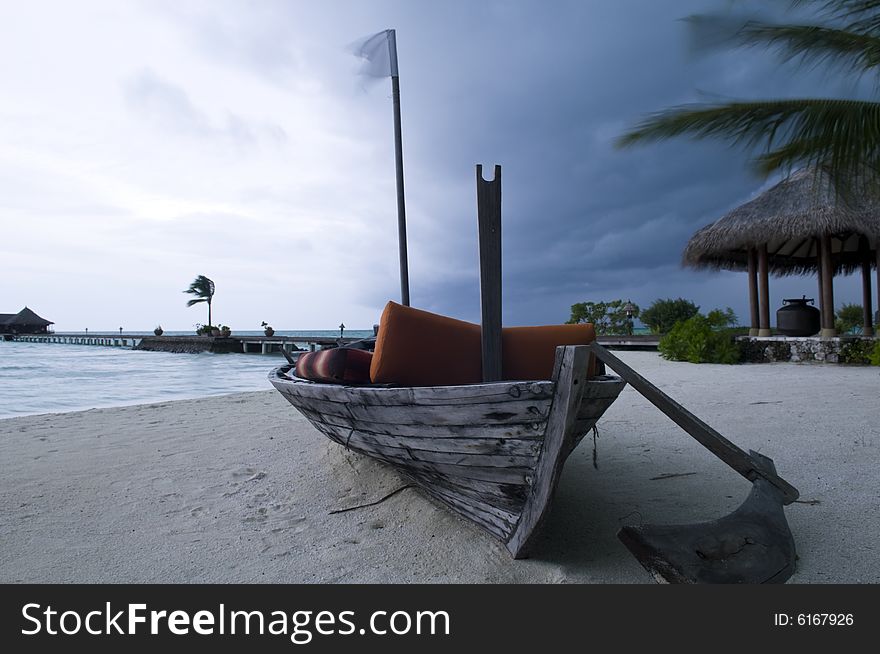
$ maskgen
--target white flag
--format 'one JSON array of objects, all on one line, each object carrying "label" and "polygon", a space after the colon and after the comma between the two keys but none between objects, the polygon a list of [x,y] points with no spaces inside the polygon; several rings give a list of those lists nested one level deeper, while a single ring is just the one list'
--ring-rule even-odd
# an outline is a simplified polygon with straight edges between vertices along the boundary
[{"label": "white flag", "polygon": [[376,77],[398,77],[398,72],[395,29],[388,29],[358,41],[351,47],[354,55],[364,60],[360,73],[367,76]]}]

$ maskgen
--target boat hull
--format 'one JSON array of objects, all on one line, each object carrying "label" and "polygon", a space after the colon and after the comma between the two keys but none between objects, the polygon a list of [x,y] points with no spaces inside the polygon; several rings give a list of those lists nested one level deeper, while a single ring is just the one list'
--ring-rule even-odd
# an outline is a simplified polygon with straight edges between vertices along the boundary
[{"label": "boat hull", "polygon": [[343,446],[393,466],[438,501],[497,537],[517,557],[525,555],[530,541],[550,503],[564,461],[619,394],[626,382],[609,375],[585,379],[586,347],[569,346],[557,351],[557,371],[552,381],[523,381],[437,387],[363,387],[319,384],[291,376],[290,365],[273,370],[269,378],[274,387],[324,435]]}]

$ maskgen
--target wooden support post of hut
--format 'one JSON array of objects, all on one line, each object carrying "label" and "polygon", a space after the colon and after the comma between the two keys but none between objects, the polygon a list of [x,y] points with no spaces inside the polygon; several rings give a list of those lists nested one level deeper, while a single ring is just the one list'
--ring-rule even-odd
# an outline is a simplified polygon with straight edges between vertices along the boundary
[{"label": "wooden support post of hut", "polygon": [[872,259],[871,252],[868,240],[864,235],[859,238],[859,247],[862,257],[861,265],[863,296],[863,321],[862,336],[874,336],[871,279],[871,271]]},{"label": "wooden support post of hut", "polygon": [[748,250],[748,273],[749,291],[750,313],[750,325],[749,336],[754,337],[759,335],[759,309],[757,259],[758,261],[757,249],[751,246]]},{"label": "wooden support post of hut", "polygon": [[817,305],[820,312],[820,329],[824,326],[825,316],[823,287],[822,259],[820,255],[821,249],[821,238],[817,236],[814,240],[816,255],[817,296]]},{"label": "wooden support post of hut", "polygon": [[[874,243],[874,247],[876,254],[876,259],[875,263],[876,271],[876,278],[877,308],[878,316],[880,316],[880,238],[877,238]],[[880,326],[880,317],[877,322]]]},{"label": "wooden support post of hut", "polygon": [[770,322],[769,285],[768,249],[765,243],[758,248],[758,265],[760,288],[759,327],[758,336],[763,337],[771,336]]},{"label": "wooden support post of hut", "polygon": [[836,333],[834,321],[833,278],[834,268],[832,258],[831,236],[827,233],[820,236],[820,251],[819,255],[821,262],[822,311],[820,337],[834,337]]}]

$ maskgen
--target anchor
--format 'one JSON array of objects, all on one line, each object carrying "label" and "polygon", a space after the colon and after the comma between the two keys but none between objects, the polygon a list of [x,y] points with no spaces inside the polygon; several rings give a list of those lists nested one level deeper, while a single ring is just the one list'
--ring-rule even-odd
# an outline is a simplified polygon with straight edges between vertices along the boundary
[{"label": "anchor", "polygon": [[658,581],[670,583],[784,583],[795,571],[796,553],[794,541],[782,507],[799,498],[798,490],[778,475],[772,459],[754,451],[746,452],[683,407],[597,342],[589,346],[597,358],[611,369],[700,443],[753,484],[751,492],[741,506],[732,513],[716,521],[684,525],[655,525],[623,526],[617,536],[650,574]]}]

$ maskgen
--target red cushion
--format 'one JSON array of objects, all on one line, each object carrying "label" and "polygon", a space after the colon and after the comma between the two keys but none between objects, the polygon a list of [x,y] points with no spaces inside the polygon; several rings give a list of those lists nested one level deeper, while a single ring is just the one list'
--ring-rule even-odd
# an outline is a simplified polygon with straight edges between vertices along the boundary
[{"label": "red cushion", "polygon": [[373,355],[369,351],[342,347],[301,354],[297,360],[295,371],[296,376],[305,379],[318,382],[333,383],[350,383],[357,384],[370,382],[370,367]]}]

